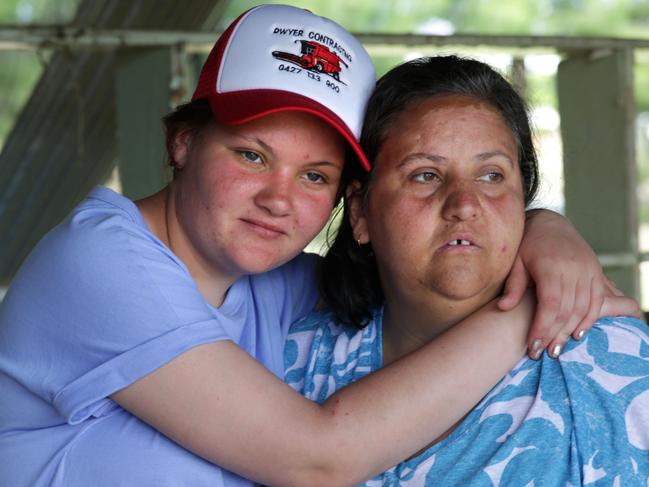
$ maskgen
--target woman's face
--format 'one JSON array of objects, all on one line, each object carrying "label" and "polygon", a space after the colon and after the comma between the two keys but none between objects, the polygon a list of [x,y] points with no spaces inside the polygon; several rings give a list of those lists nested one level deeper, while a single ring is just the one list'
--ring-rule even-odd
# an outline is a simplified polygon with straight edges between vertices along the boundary
[{"label": "woman's face", "polygon": [[355,237],[372,242],[386,299],[417,298],[429,299],[431,293],[450,302],[469,300],[476,303],[486,302],[498,293],[515,257],[524,230],[524,201],[517,146],[514,136],[497,110],[479,100],[463,96],[452,95],[432,98],[415,104],[396,118],[377,158],[375,172],[366,205],[354,205],[360,212],[354,224]]},{"label": "woman's face", "polygon": [[288,261],[300,252],[324,226],[334,204],[344,162],[345,141],[331,126],[311,115],[297,112],[284,112],[266,116],[251,122],[234,126],[212,126],[194,138],[184,133],[177,137],[174,154],[179,173],[174,183],[176,215],[185,241],[185,252],[191,252],[193,259],[210,272],[235,278],[245,274],[264,272]]}]

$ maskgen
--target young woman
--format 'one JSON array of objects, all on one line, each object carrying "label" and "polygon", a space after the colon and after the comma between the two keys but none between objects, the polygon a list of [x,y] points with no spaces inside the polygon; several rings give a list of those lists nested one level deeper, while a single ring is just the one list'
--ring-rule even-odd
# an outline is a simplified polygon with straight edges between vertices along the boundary
[{"label": "young woman", "polygon": [[[341,388],[396,361],[458,325],[463,319],[498,298],[524,233],[525,207],[535,195],[534,176],[537,164],[524,103],[502,76],[481,62],[449,56],[415,60],[394,68],[380,80],[368,106],[362,141],[373,164],[372,174],[359,173],[360,180],[347,195],[346,219],[323,265],[337,277],[324,280],[324,291],[332,310],[317,312],[291,328],[285,352],[287,382],[308,397],[322,402]],[[649,400],[649,333],[645,324],[631,317],[601,319],[584,341],[570,343],[557,362],[546,355],[541,361],[523,360],[459,422],[420,453],[377,476],[365,485],[525,486],[530,485],[646,485],[649,478],[649,428],[645,419]],[[481,360],[465,350],[466,364]],[[420,430],[404,429],[403,434],[420,435]],[[411,392],[395,386],[394,393],[407,395]]]},{"label": "young woman", "polygon": [[[290,323],[309,312],[318,299],[314,274],[315,257],[299,253],[324,225],[339,193],[347,148],[352,147],[356,160],[344,166],[369,165],[357,141],[365,103],[375,83],[372,63],[360,44],[340,26],[295,7],[270,5],[254,8],[237,19],[217,42],[204,67],[192,102],[168,117],[167,147],[176,177],[162,192],[135,203],[99,187],[35,248],[14,279],[0,310],[0,476],[3,484],[15,486],[58,485],[249,485],[247,478],[274,485],[337,485],[370,477],[426,444],[401,434],[404,424],[424,428],[426,441],[454,423],[521,355],[526,325],[512,318],[532,311],[525,307],[476,317],[485,336],[473,339],[454,332],[371,378],[339,394],[322,406],[302,398],[283,383],[283,344]],[[599,275],[600,290],[605,286],[600,268],[570,227],[540,224],[529,235],[552,233],[571,242],[560,247],[561,263],[583,254],[577,287],[586,279],[589,289],[585,309],[568,303],[564,309],[578,308],[561,328],[585,327],[601,305],[601,296],[590,297],[591,276]],[[550,253],[533,238],[520,254],[528,268]],[[454,358],[455,349],[473,349],[481,364],[472,368]],[[408,398],[392,395],[392,384],[418,385]],[[517,329],[520,341],[497,336],[502,327]],[[461,374],[465,380],[451,393],[447,385]],[[557,333],[547,325],[545,343]],[[482,345],[489,340],[496,344],[486,351]],[[536,282],[544,290],[547,276]]]}]

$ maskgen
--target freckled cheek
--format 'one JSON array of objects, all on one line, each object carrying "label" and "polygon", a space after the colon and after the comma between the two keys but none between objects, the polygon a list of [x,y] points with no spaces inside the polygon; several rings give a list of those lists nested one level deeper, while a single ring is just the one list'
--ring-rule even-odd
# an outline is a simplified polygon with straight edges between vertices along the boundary
[{"label": "freckled cheek", "polygon": [[312,228],[318,227],[317,232],[324,226],[330,216],[333,209],[334,197],[327,195],[317,195],[319,196],[308,198],[300,199],[294,204],[298,208],[297,215],[297,220],[296,224],[299,226],[303,225]]},{"label": "freckled cheek", "polygon": [[422,220],[411,208],[400,206],[390,206],[374,213],[369,225],[370,237],[375,253],[382,256],[386,259],[400,262],[413,252],[417,254],[422,244],[427,245],[422,239],[426,239],[429,234],[426,228],[428,223]]},{"label": "freckled cheek", "polygon": [[223,177],[225,178],[215,180],[211,188],[211,194],[214,201],[220,209],[227,209],[244,205],[254,200],[256,195],[261,191],[260,185],[255,183],[250,177],[246,178],[238,177]]},{"label": "freckled cheek", "polygon": [[429,236],[432,229],[437,228],[440,222],[439,213],[436,206],[423,200],[417,201],[401,201],[399,205],[394,208],[392,212],[390,224],[392,228],[401,228],[404,235],[408,235],[412,238],[420,237],[425,233]]}]

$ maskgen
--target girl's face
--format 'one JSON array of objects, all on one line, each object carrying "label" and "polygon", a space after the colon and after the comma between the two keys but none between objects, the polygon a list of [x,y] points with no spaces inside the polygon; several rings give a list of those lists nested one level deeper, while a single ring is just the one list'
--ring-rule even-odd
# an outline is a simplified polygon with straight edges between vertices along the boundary
[{"label": "girl's face", "polygon": [[516,139],[499,112],[489,105],[472,98],[453,95],[428,99],[414,105],[400,114],[394,122],[377,158],[375,172],[366,204],[357,216],[354,226],[356,236],[372,243],[387,299],[430,299],[432,294],[450,304],[466,300],[467,303],[485,302],[497,294],[514,260],[524,229],[524,200]]},{"label": "girl's face", "polygon": [[175,141],[174,158],[180,171],[174,183],[174,205],[184,247],[182,253],[191,253],[191,258],[213,276],[236,279],[242,275],[263,272],[283,264],[298,254],[324,226],[334,205],[343,166],[346,145],[343,138],[330,126],[314,116],[299,112],[284,112],[266,116],[248,123],[232,126],[212,126],[193,138],[182,132]]}]

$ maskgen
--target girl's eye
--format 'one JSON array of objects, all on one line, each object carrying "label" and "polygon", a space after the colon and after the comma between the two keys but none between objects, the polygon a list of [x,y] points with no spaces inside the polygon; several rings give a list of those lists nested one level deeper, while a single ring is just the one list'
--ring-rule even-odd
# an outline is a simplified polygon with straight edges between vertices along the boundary
[{"label": "girl's eye", "polygon": [[433,182],[439,180],[440,178],[436,172],[430,171],[422,171],[412,176],[412,180],[416,182],[423,183]]},{"label": "girl's eye", "polygon": [[322,184],[326,182],[326,178],[322,175],[316,172],[309,172],[305,173],[305,178],[310,182],[315,183]]},{"label": "girl's eye", "polygon": [[504,178],[503,174],[500,173],[495,171],[491,171],[482,175],[478,178],[479,180],[491,183],[501,182]]},{"label": "girl's eye", "polygon": [[260,155],[253,151],[249,151],[243,150],[245,151],[240,151],[241,156],[248,162],[256,164],[260,164],[264,161],[263,160]]}]

